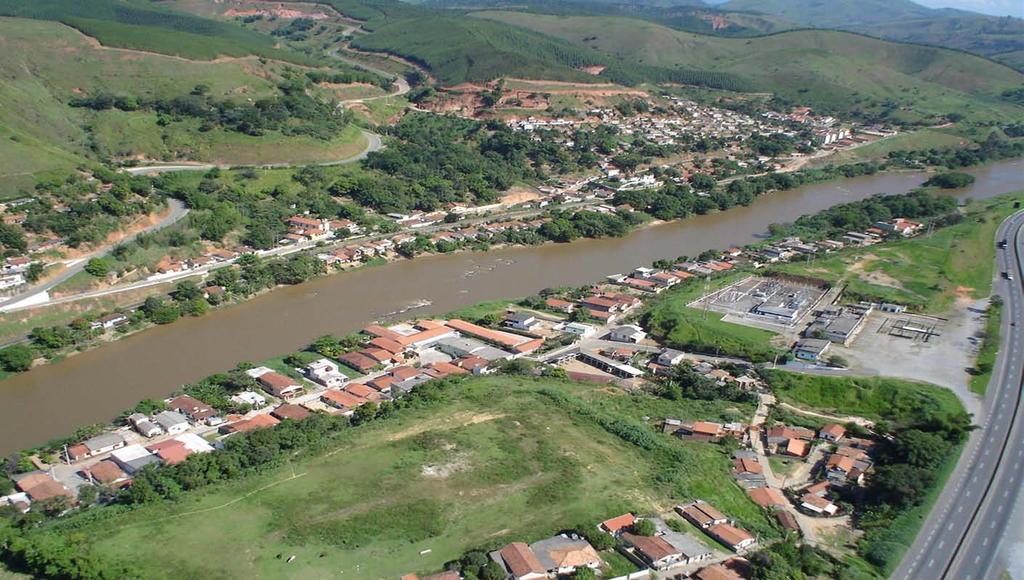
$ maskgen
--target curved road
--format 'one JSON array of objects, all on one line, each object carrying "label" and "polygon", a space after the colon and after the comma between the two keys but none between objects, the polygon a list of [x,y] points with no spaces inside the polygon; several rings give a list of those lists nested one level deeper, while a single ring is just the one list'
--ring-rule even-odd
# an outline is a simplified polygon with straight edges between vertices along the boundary
[{"label": "curved road", "polygon": [[[15,296],[0,299],[0,311],[6,307],[52,289],[83,270],[89,259],[107,254],[111,246],[105,246],[91,253],[71,261],[64,261],[67,267],[60,273],[44,282],[30,286]],[[176,199],[168,198],[170,213],[160,221],[118,241],[116,245],[130,242],[142,234],[154,232],[174,224],[186,216],[189,210],[184,203]]]},{"label": "curved road", "polygon": [[1024,388],[1024,247],[1024,212],[1019,212],[1002,222],[996,240],[1008,242],[1006,249],[997,249],[995,293],[1004,300],[1000,347],[997,364],[988,387],[986,402],[987,417],[980,429],[975,431],[936,505],[914,543],[893,576],[898,579],[919,580],[985,580],[997,578],[1008,568],[1006,546],[1020,532],[1021,520],[1012,518],[1015,502],[1021,497],[1024,480],[1024,403],[1021,395]]}]

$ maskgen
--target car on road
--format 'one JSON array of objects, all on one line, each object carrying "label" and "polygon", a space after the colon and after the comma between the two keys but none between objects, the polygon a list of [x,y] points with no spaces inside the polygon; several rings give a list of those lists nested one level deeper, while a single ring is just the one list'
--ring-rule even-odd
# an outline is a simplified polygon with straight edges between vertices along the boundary
[{"label": "car on road", "polygon": [[1008,271],[1004,272],[1003,273],[1003,277],[1007,280],[1012,281],[1014,278],[1012,273]]},{"label": "car on road", "polygon": [[1007,248],[1008,242],[1004,239],[998,242],[998,248],[1003,249]]}]

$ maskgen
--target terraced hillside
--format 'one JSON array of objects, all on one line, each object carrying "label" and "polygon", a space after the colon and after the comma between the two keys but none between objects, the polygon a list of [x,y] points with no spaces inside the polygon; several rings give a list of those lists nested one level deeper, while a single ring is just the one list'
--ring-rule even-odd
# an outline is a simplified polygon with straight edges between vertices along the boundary
[{"label": "terraced hillside", "polygon": [[613,17],[559,16],[502,11],[480,11],[472,16],[523,27],[571,42],[613,58],[637,61],[640,65],[669,69],[682,68],[721,71],[750,81],[756,90],[771,91],[786,99],[837,112],[866,113],[903,121],[920,121],[954,112],[978,119],[1007,121],[1022,117],[1024,109],[998,98],[1002,91],[1024,84],[1024,75],[1000,64],[955,51],[883,41],[851,33],[820,30],[800,30],[747,39],[713,37],[680,31],[643,20]]}]

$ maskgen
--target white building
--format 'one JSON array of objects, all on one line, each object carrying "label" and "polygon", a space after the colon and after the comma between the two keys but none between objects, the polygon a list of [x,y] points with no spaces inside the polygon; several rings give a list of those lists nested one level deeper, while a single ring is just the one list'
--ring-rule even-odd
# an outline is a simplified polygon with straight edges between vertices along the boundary
[{"label": "white building", "polygon": [[346,383],[348,379],[340,370],[338,365],[326,358],[322,358],[309,364],[305,369],[305,375],[311,380],[325,387],[340,387]]}]

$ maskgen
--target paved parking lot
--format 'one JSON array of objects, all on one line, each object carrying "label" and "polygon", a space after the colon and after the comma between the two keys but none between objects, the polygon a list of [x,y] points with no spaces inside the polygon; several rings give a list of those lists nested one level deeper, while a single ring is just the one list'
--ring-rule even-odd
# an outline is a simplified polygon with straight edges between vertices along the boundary
[{"label": "paved parking lot", "polygon": [[875,311],[870,314],[863,330],[850,346],[833,345],[830,354],[837,354],[846,359],[852,371],[924,381],[949,388],[963,401],[968,411],[977,414],[980,409],[980,401],[968,388],[968,369],[972,367],[979,344],[975,336],[983,327],[983,302],[968,308],[957,309],[945,320],[936,318],[907,314],[893,314]]}]

